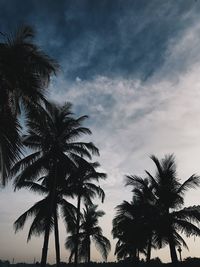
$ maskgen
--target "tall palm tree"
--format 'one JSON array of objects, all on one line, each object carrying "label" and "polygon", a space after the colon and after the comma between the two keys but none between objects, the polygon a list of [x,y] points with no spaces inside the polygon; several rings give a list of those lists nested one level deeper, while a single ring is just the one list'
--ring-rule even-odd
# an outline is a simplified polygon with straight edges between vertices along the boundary
[{"label": "tall palm tree", "polygon": [[87,116],[82,116],[76,119],[71,111],[71,104],[65,104],[61,106],[51,103],[46,103],[46,107],[38,106],[33,106],[31,112],[28,112],[27,123],[28,129],[23,141],[24,145],[28,148],[33,150],[34,152],[24,158],[17,163],[15,165],[12,169],[11,174],[15,176],[15,184],[18,185],[26,181],[34,181],[38,179],[42,173],[49,174],[52,180],[49,193],[50,194],[49,215],[45,225],[45,232],[41,263],[42,267],[46,265],[47,253],[51,223],[51,216],[53,208],[55,202],[56,188],[64,183],[66,176],[76,168],[78,164],[77,162],[79,158],[86,157],[91,159],[91,154],[99,155],[98,149],[90,142],[81,142],[75,141],[81,136],[87,134],[91,134],[91,132],[88,128],[81,126]]},{"label": "tall palm tree", "polygon": [[[26,222],[29,217],[34,217],[28,234],[27,243],[31,239],[32,235],[38,236],[45,233],[45,226],[47,222],[49,214],[48,213],[48,208],[51,202],[50,195],[50,177],[41,177],[38,182],[27,181],[24,182],[16,186],[16,189],[24,188],[28,188],[32,192],[41,194],[46,196],[41,200],[36,203],[19,217],[14,224],[15,232],[22,230]],[[70,193],[66,187],[62,189],[58,187],[56,191],[55,200],[51,216],[51,222],[50,231],[54,230],[55,241],[56,259],[57,266],[61,265],[60,264],[60,250],[59,243],[58,220],[61,214],[67,227],[70,229],[70,222],[75,215],[77,209],[71,203],[66,200],[64,196],[69,195],[70,197]],[[58,212],[60,207],[61,213]],[[42,179],[42,183],[38,183],[41,181]]]},{"label": "tall palm tree", "polygon": [[29,103],[38,103],[45,99],[45,92],[51,75],[55,73],[58,68],[58,64],[48,56],[35,44],[33,42],[35,35],[33,28],[29,26],[22,26],[13,34],[0,34],[4,37],[0,45],[0,86],[1,90],[0,107],[0,153],[1,157],[0,161],[1,179],[4,185],[5,185],[8,175],[9,170],[12,164],[17,161],[21,150],[20,131],[18,116],[20,114],[21,108],[25,111],[30,107]]},{"label": "tall palm tree", "polygon": [[84,200],[86,204],[92,205],[92,199],[96,196],[100,197],[102,202],[104,201],[105,195],[105,194],[102,188],[94,183],[96,181],[97,183],[100,179],[104,179],[106,178],[106,174],[105,173],[97,172],[95,169],[101,165],[97,162],[88,162],[82,158],[78,158],[78,166],[75,170],[70,176],[68,180],[70,184],[70,180],[71,182],[71,191],[73,195],[77,197],[77,210],[76,231],[76,240],[74,261],[76,266],[78,263],[78,255],[79,235],[80,219],[81,211],[80,213],[81,205],[81,200]]},{"label": "tall palm tree", "polygon": [[[156,216],[154,216],[156,219],[154,235],[154,241],[160,248],[164,245],[169,244],[170,251],[172,262],[175,263],[179,260],[177,258],[176,247],[182,244],[187,247],[186,243],[179,233],[180,232],[184,232],[187,236],[196,235],[200,235],[200,231],[196,223],[199,223],[200,219],[200,212],[199,207],[191,207],[183,208],[184,204],[184,198],[185,194],[188,189],[195,188],[200,185],[200,177],[193,174],[191,177],[181,184],[180,180],[177,176],[176,169],[175,159],[173,155],[167,155],[160,161],[154,156],[150,156],[157,168],[155,176],[151,175],[147,170],[146,173],[148,175],[149,183],[151,184],[152,190],[156,200],[155,204],[156,210]],[[142,185],[142,181],[136,177],[133,176],[129,176],[129,185],[133,185],[135,187],[139,187]]]},{"label": "tall palm tree", "polygon": [[[105,213],[101,210],[97,210],[98,205],[90,205],[85,207],[83,211],[83,215],[81,218],[80,230],[79,237],[79,247],[78,254],[79,258],[85,260],[89,265],[91,258],[91,244],[92,240],[94,242],[96,247],[100,252],[103,258],[106,260],[111,247],[109,240],[102,234],[102,230],[100,226],[98,226],[99,220],[99,218],[103,216]],[[67,249],[70,249],[71,253],[70,257],[71,259],[74,253],[75,255],[76,244],[75,239],[76,241],[76,227],[73,234],[67,238],[65,245]]]}]

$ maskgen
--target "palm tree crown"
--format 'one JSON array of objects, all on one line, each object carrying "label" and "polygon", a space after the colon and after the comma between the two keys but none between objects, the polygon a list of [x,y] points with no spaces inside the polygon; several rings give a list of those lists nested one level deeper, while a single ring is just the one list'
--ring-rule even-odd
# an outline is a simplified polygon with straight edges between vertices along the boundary
[{"label": "palm tree crown", "polygon": [[4,42],[0,44],[0,63],[1,86],[2,94],[0,106],[11,109],[14,115],[20,111],[20,102],[26,106],[30,103],[37,103],[44,98],[45,91],[44,90],[48,84],[51,74],[55,73],[58,68],[58,64],[41,50],[40,50],[38,46],[33,43],[33,38],[35,37],[35,33],[32,27],[26,25],[18,28],[15,34],[8,35],[4,33]]},{"label": "palm tree crown", "polygon": [[83,156],[91,158],[91,153],[97,155],[99,154],[98,149],[90,142],[75,142],[78,138],[85,134],[91,134],[91,131],[81,125],[88,116],[83,116],[75,119],[71,111],[71,104],[67,103],[62,106],[48,103],[45,108],[41,106],[33,107],[31,112],[28,113],[27,125],[28,127],[28,133],[23,138],[23,142],[26,147],[33,150],[34,152],[23,159],[16,163],[11,172],[12,175],[18,174],[15,179],[15,185],[26,180],[34,180],[38,178],[38,175],[47,171],[51,170],[55,172],[55,167],[59,172],[63,171],[65,175],[59,177],[64,177],[78,166],[77,161]]},{"label": "palm tree crown", "polygon": [[45,100],[45,92],[51,75],[55,73],[58,68],[58,64],[54,60],[49,57],[36,45],[32,41],[35,35],[33,28],[29,26],[23,26],[17,30],[15,34],[11,35],[3,34],[4,40],[0,44],[0,86],[1,90],[0,107],[0,162],[1,180],[4,186],[7,180],[9,171],[11,167],[19,158],[21,151],[22,144],[20,138],[20,124],[17,116],[20,112],[23,106],[23,111],[30,110],[31,106]]}]

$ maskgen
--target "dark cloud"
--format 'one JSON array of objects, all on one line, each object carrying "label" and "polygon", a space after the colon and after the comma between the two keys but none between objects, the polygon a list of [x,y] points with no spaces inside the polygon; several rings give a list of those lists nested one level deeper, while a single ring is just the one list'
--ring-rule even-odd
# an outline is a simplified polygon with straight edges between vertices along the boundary
[{"label": "dark cloud", "polygon": [[[171,0],[166,1],[152,0],[85,0],[70,0],[66,1],[62,0],[57,1],[51,0],[36,1],[30,0],[0,0],[0,28],[4,30],[16,28],[16,24],[29,23],[35,26],[38,32],[38,40],[48,53],[60,61],[64,72],[68,79],[74,79],[77,77],[84,79],[89,79],[97,75],[105,75],[111,77],[117,76],[128,77],[133,76],[145,79],[154,73],[156,69],[160,67],[165,58],[165,54],[168,43],[171,38],[178,38],[179,35],[187,26],[192,24],[194,17],[198,14],[200,6],[198,1],[179,0],[175,1]],[[192,11],[191,16],[186,16]]]}]

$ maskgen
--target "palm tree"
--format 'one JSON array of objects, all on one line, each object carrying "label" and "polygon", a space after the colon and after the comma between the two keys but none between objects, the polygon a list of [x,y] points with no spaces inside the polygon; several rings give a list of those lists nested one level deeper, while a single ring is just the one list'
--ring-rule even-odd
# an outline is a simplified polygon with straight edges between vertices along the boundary
[{"label": "palm tree", "polygon": [[[42,181],[42,183],[29,181],[26,181],[16,186],[16,189],[27,188],[31,191],[35,193],[40,193],[38,194],[46,195],[46,197],[36,203],[19,217],[14,224],[15,232],[22,230],[26,222],[29,217],[34,217],[28,234],[27,243],[31,239],[32,235],[38,236],[45,233],[45,226],[47,222],[49,216],[47,206],[48,208],[51,202],[50,195],[50,182],[49,184],[50,177],[43,177],[37,180]],[[50,231],[54,230],[55,241],[56,257],[57,266],[61,265],[60,264],[60,253],[59,240],[58,223],[58,219],[60,215],[59,212],[59,206],[60,208],[62,217],[63,217],[66,227],[70,229],[70,222],[75,215],[77,209],[63,197],[67,195],[71,196],[67,188],[62,189],[58,187],[56,193],[54,205],[51,216],[51,220]]]},{"label": "palm tree", "polygon": [[70,180],[71,182],[71,191],[74,196],[77,196],[77,210],[76,231],[76,237],[75,254],[74,261],[76,266],[78,263],[78,253],[79,235],[80,219],[81,211],[80,213],[81,203],[82,198],[87,204],[91,205],[92,203],[92,199],[96,196],[100,197],[103,203],[105,196],[105,194],[101,187],[94,184],[93,181],[97,181],[97,183],[100,179],[104,179],[106,178],[106,174],[105,173],[101,173],[96,171],[96,168],[100,166],[101,165],[97,162],[90,163],[83,159],[84,158],[79,158],[78,161],[78,166],[75,170],[70,176],[68,180],[70,184]]},{"label": "palm tree", "polygon": [[[133,215],[135,219],[139,220],[139,226],[143,228],[141,232],[143,237],[142,238],[146,238],[146,261],[150,263],[151,255],[151,249],[156,247],[154,243],[153,244],[153,239],[157,225],[159,224],[159,210],[156,204],[157,199],[153,193],[153,188],[148,179],[143,179],[140,177],[135,175],[133,176],[126,176],[126,186],[130,186],[129,185],[133,186],[132,193],[133,191],[133,196],[132,207],[131,212],[135,215]],[[126,206],[125,204],[125,208],[126,210]],[[122,206],[122,210],[123,212],[123,208]]]},{"label": "palm tree", "polygon": [[[98,205],[91,205],[87,206],[87,204],[83,211],[83,215],[81,218],[80,230],[79,237],[79,247],[78,254],[79,258],[85,260],[89,265],[91,258],[91,241],[93,241],[94,242],[96,247],[100,252],[103,258],[106,260],[111,247],[109,240],[104,236],[103,236],[101,227],[99,226],[98,225],[99,218],[103,216],[105,213],[101,210],[97,210]],[[75,255],[76,243],[76,226],[74,229],[74,233],[72,233],[72,235],[67,238],[65,245],[67,249],[70,249],[71,253],[70,257],[71,259],[74,253]]]},{"label": "palm tree", "polygon": [[[192,207],[182,208],[184,205],[184,198],[185,194],[188,189],[195,188],[200,185],[200,177],[194,174],[182,184],[177,176],[176,169],[175,159],[173,155],[167,155],[160,161],[154,156],[150,156],[157,168],[155,176],[152,176],[147,170],[146,173],[148,175],[149,183],[151,184],[152,190],[156,200],[155,202],[156,214],[155,218],[156,218],[154,232],[154,241],[157,246],[161,247],[166,244],[169,244],[170,251],[172,262],[175,263],[179,260],[177,258],[176,247],[182,245],[187,247],[186,243],[179,233],[180,232],[184,232],[187,236],[196,235],[200,235],[200,231],[196,223],[200,222],[200,212],[199,207]],[[135,187],[141,187],[143,182],[135,176],[129,176],[129,185],[133,185]]]},{"label": "palm tree", "polygon": [[47,253],[51,223],[51,216],[53,208],[55,202],[56,190],[58,186],[62,187],[66,177],[72,170],[76,168],[78,164],[77,162],[79,158],[86,157],[91,159],[91,154],[99,155],[98,149],[90,142],[81,142],[75,141],[81,136],[85,134],[91,134],[91,132],[88,128],[81,126],[87,116],[82,116],[76,119],[71,112],[71,104],[65,104],[62,106],[50,103],[46,103],[46,107],[38,106],[32,107],[31,112],[28,112],[27,123],[28,129],[23,141],[24,145],[28,148],[33,150],[34,152],[21,160],[12,168],[11,174],[15,176],[15,184],[19,185],[25,181],[35,181],[43,174],[51,176],[51,181],[49,191],[50,197],[49,214],[45,224],[45,232],[41,263],[42,267],[46,265]]},{"label": "palm tree", "polygon": [[45,92],[51,75],[55,73],[58,68],[58,64],[44,53],[37,45],[32,42],[35,35],[33,28],[29,26],[23,26],[17,29],[16,34],[1,34],[3,37],[3,42],[0,43],[0,85],[1,89],[0,108],[0,123],[1,127],[0,136],[0,153],[1,157],[0,161],[1,179],[4,185],[5,185],[8,175],[9,170],[12,164],[17,161],[21,151],[20,128],[18,118],[22,107],[25,112],[31,106],[28,104],[39,103],[45,99]]},{"label": "palm tree", "polygon": [[139,252],[146,254],[146,250],[148,246],[148,241],[151,234],[151,228],[150,230],[151,223],[147,220],[150,219],[149,214],[148,207],[137,201],[134,197],[133,200],[130,202],[125,201],[116,207],[117,213],[113,221],[113,227],[112,231],[113,237],[118,239],[116,244],[115,253],[118,259],[124,259],[129,257],[135,261],[139,259]]}]

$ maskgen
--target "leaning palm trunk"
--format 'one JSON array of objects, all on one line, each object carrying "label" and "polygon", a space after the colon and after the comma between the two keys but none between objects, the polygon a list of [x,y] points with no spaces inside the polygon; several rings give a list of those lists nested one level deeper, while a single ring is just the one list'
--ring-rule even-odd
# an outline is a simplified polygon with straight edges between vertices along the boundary
[{"label": "leaning palm trunk", "polygon": [[151,258],[151,254],[152,240],[152,234],[151,234],[148,241],[147,248],[147,253],[146,262],[149,263]]},{"label": "leaning palm trunk", "polygon": [[56,187],[57,183],[56,179],[57,175],[57,161],[55,165],[52,163],[52,167],[54,165],[55,167],[55,172],[53,176],[52,175],[53,179],[54,177],[50,192],[49,196],[50,200],[49,210],[48,214],[46,227],[45,232],[44,242],[43,245],[41,261],[41,267],[46,267],[47,258],[48,250],[49,237],[50,233],[51,219],[54,207],[55,201]]},{"label": "leaning palm trunk", "polygon": [[176,250],[175,244],[174,241],[173,236],[171,233],[169,236],[169,242],[170,252],[172,263],[177,263],[178,261]]},{"label": "leaning palm trunk", "polygon": [[137,251],[137,260],[140,260],[140,252],[138,248]]},{"label": "leaning palm trunk", "polygon": [[50,219],[46,227],[45,232],[43,247],[42,251],[41,266],[41,267],[45,267],[46,265],[47,258],[48,246],[49,241],[50,227]]},{"label": "leaning palm trunk", "polygon": [[88,246],[87,250],[88,254],[87,261],[88,267],[90,264],[91,253],[91,249],[90,245],[91,247],[90,236],[88,236]]},{"label": "leaning palm trunk", "polygon": [[79,195],[78,194],[77,210],[77,218],[76,233],[75,250],[74,263],[76,267],[78,263],[78,257],[79,243],[78,245],[79,241],[79,236],[80,220],[80,212],[81,196]]},{"label": "leaning palm trunk", "polygon": [[60,265],[60,251],[59,236],[58,221],[56,210],[54,212],[54,228],[55,242],[56,258],[56,263],[57,267],[61,266]]}]

